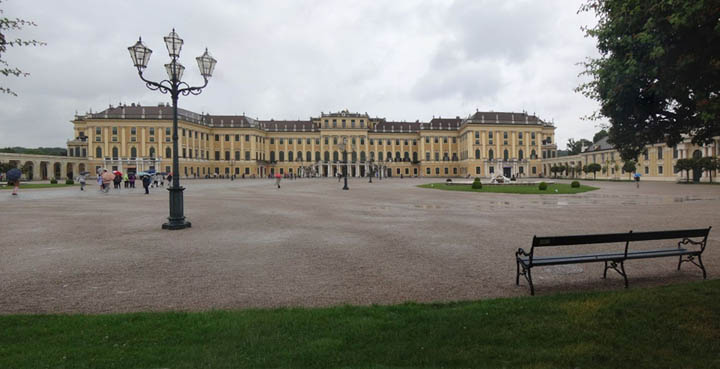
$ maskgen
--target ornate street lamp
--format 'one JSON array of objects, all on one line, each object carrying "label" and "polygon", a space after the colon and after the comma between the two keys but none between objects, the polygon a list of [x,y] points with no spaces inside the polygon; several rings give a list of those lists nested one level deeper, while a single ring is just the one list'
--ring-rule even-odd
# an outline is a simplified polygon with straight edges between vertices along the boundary
[{"label": "ornate street lamp", "polygon": [[160,82],[154,82],[146,79],[143,75],[143,71],[147,66],[152,50],[145,46],[140,38],[136,44],[128,48],[133,64],[137,68],[139,76],[150,90],[156,90],[165,94],[170,93],[173,104],[173,123],[172,136],[173,148],[172,183],[169,189],[170,211],[168,222],[163,224],[162,228],[171,230],[189,228],[192,224],[184,218],[183,203],[183,192],[184,188],[180,186],[179,179],[178,140],[178,124],[177,101],[180,94],[187,96],[191,94],[196,95],[200,94],[203,88],[207,86],[209,79],[212,75],[217,61],[205,50],[204,54],[196,58],[204,82],[202,86],[192,87],[181,81],[185,67],[177,61],[182,47],[183,41],[174,30],[164,39],[171,61],[164,65],[169,78]]},{"label": "ornate street lamp", "polygon": [[349,188],[347,182],[347,145],[348,145],[346,137],[343,137],[342,145],[343,155],[343,169],[344,185],[343,190],[349,190]]},{"label": "ornate street lamp", "polygon": [[372,158],[369,162],[368,171],[369,169],[369,183],[372,183],[372,178],[374,174],[374,169],[373,164],[374,166],[374,161]]}]

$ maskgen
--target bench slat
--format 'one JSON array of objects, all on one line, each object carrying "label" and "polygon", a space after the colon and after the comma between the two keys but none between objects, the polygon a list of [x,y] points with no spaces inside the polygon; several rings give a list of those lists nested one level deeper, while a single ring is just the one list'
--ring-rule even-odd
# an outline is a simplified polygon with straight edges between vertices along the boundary
[{"label": "bench slat", "polygon": [[670,239],[677,239],[699,237],[706,237],[709,232],[709,227],[702,229],[677,230],[648,232],[635,232],[604,234],[582,235],[559,236],[541,237],[534,237],[533,243],[533,247],[560,246],[587,244],[611,243]]}]

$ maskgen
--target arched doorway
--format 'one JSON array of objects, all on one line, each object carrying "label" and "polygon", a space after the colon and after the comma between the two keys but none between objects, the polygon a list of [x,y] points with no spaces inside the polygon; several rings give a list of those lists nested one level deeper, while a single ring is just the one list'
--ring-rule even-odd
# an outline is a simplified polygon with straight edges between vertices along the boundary
[{"label": "arched doorway", "polygon": [[53,168],[53,177],[56,179],[60,179],[61,175],[61,171],[62,167],[61,163],[54,163]]},{"label": "arched doorway", "polygon": [[72,163],[67,163],[66,166],[66,176],[69,180],[70,179],[74,178],[74,164]]},{"label": "arched doorway", "polygon": [[40,163],[40,179],[44,180],[48,179],[49,173],[49,167],[48,169],[49,164],[48,162],[44,162],[44,161]]},{"label": "arched doorway", "polygon": [[25,176],[26,180],[33,180],[34,178],[34,171],[35,167],[33,162],[31,161],[27,161],[23,164],[22,171]]}]

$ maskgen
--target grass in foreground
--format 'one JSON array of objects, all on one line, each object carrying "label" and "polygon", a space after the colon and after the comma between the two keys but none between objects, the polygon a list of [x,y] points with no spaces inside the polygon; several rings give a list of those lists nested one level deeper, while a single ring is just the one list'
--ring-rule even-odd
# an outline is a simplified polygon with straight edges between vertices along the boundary
[{"label": "grass in foreground", "polygon": [[[70,185],[63,183],[54,184],[44,183],[21,183],[19,189],[31,189],[46,188],[50,188],[67,187],[74,186],[76,184]],[[2,184],[4,185],[0,185],[0,189],[13,189],[13,186],[7,186],[7,184]]]},{"label": "grass in foreground", "polygon": [[267,368],[617,368],[719,368],[720,361],[720,279],[687,284],[655,288],[506,299],[431,305],[409,304],[385,306],[225,311],[190,313],[143,313],[112,315],[52,315],[0,316],[0,368]]},{"label": "grass in foreground", "polygon": [[582,185],[577,188],[572,188],[570,184],[557,183],[555,184],[549,184],[546,190],[539,190],[538,185],[483,185],[482,189],[472,189],[471,185],[448,185],[444,183],[432,183],[417,186],[423,188],[428,188],[444,190],[477,192],[500,193],[523,194],[572,194],[590,191],[598,189],[597,187]]}]

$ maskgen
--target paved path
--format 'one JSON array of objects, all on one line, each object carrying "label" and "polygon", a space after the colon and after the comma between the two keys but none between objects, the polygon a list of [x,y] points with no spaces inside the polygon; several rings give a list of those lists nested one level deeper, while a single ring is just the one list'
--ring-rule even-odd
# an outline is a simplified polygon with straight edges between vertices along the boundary
[{"label": "paved path", "polygon": [[[282,306],[321,306],[343,304],[387,304],[408,301],[428,302],[528,295],[527,285],[515,286],[513,252],[519,247],[529,247],[533,234],[551,235],[714,226],[704,260],[711,279],[720,276],[720,186],[643,182],[639,190],[631,183],[596,182],[601,190],[575,195],[510,195],[432,190],[414,187],[429,180],[391,179],[369,184],[363,179],[350,180],[351,191],[344,191],[335,179],[283,181],[280,191],[268,180],[186,180],[186,213],[194,228],[175,232],[160,230],[168,205],[168,192],[159,188],[146,197],[140,189],[99,194],[94,185],[85,193],[76,188],[26,190],[14,199],[6,189],[0,192],[0,313],[77,312],[120,312],[154,310],[190,310]],[[572,291],[623,288],[619,275],[601,281],[602,264],[539,269],[534,275],[538,294]],[[674,259],[627,262],[631,288],[702,279],[700,271],[687,264],[677,273]]]}]

